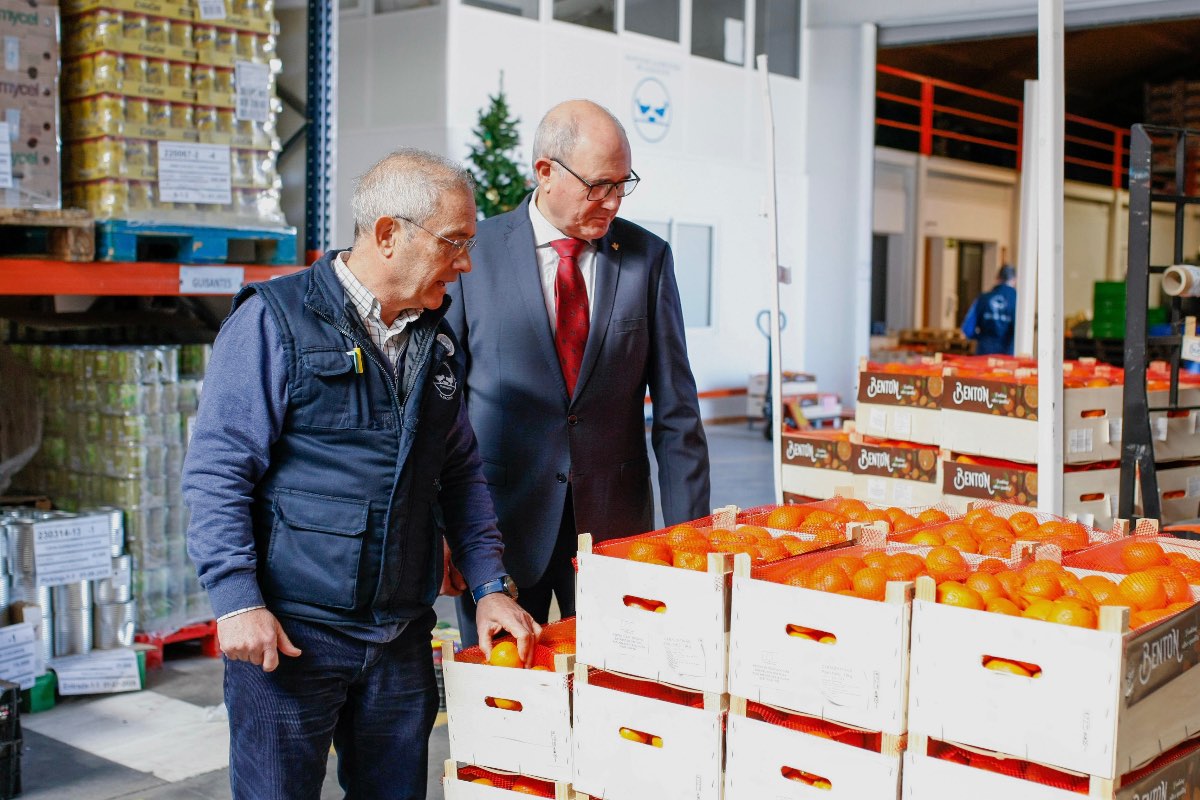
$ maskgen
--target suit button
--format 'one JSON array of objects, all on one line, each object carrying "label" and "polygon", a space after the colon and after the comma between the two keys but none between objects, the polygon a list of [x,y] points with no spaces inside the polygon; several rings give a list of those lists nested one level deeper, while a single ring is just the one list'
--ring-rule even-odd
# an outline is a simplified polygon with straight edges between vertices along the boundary
[{"label": "suit button", "polygon": [[567,483],[567,478],[566,474],[560,472],[556,476],[557,481],[560,483]]},{"label": "suit button", "polygon": [[568,416],[567,421],[570,426],[574,426],[578,424],[579,420],[576,414],[572,414]]}]

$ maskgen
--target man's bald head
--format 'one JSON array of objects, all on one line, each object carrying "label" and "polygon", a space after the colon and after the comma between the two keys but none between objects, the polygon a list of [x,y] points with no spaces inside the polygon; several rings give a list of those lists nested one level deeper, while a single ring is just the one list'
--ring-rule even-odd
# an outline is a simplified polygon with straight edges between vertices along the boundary
[{"label": "man's bald head", "polygon": [[623,126],[612,113],[602,106],[589,100],[576,99],[563,102],[550,109],[542,119],[535,134],[533,146],[533,159],[535,163],[540,158],[564,161],[569,160],[579,143],[581,138],[585,136],[601,149],[619,149],[629,153],[629,142]]}]

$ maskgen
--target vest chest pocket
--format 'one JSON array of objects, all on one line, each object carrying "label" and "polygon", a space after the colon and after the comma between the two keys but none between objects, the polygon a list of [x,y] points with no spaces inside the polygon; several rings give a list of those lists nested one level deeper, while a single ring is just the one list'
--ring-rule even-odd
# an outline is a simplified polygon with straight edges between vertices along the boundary
[{"label": "vest chest pocket", "polygon": [[368,524],[369,504],[367,500],[329,496],[288,489],[278,489],[274,501],[274,520],[263,579],[267,592],[281,598],[339,608],[354,608],[363,544],[363,536]]},{"label": "vest chest pocket", "polygon": [[[323,428],[365,428],[371,426],[371,413],[368,387],[369,375],[357,372],[353,349],[349,352],[330,348],[309,348],[300,353],[299,391],[293,397],[293,411],[297,424]],[[364,370],[370,367],[364,353]]]}]

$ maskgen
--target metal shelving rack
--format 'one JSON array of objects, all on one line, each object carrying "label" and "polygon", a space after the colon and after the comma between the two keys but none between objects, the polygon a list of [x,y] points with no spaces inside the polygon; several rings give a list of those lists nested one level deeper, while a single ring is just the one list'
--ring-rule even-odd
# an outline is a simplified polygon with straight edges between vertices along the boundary
[{"label": "metal shelving rack", "polygon": [[[1184,222],[1187,205],[1200,205],[1200,195],[1186,194],[1189,145],[1200,144],[1200,131],[1138,124],[1132,127],[1129,167],[1129,222],[1123,411],[1120,486],[1118,516],[1127,519],[1134,518],[1135,490],[1140,485],[1143,517],[1158,519],[1161,513],[1150,418],[1150,413],[1200,410],[1200,406],[1180,406],[1178,381],[1184,322],[1180,298],[1172,296],[1169,306],[1170,335],[1150,337],[1146,327],[1150,276],[1163,273],[1170,265],[1151,265],[1151,220],[1153,207],[1169,204],[1173,211],[1173,264],[1184,263]],[[1150,344],[1169,347],[1170,380],[1167,406],[1150,408],[1147,393],[1147,351]],[[1173,175],[1173,192],[1155,191],[1154,149],[1155,139],[1171,141],[1174,152],[1174,169],[1166,174]]]}]

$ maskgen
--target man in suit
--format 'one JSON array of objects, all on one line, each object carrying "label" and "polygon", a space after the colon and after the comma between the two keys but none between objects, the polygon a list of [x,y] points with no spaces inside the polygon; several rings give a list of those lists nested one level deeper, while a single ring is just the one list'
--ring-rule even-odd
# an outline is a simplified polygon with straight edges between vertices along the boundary
[{"label": "man in suit", "polygon": [[[652,441],[658,463],[660,496],[666,525],[678,524],[710,513],[709,460],[694,380],[687,358],[684,323],[669,244],[646,230],[616,216],[623,199],[641,180],[632,169],[630,144],[620,123],[609,111],[589,101],[571,100],[552,108],[539,125],[534,142],[535,191],[518,208],[480,223],[473,272],[447,287],[453,301],[447,317],[467,354],[467,409],[480,444],[483,466],[505,541],[505,566],[519,588],[518,602],[539,622],[545,622],[554,596],[564,617],[574,615],[574,557],[578,532],[589,532],[599,541],[646,532],[654,527],[654,507],[645,432],[645,395],[648,387],[653,404]],[[464,596],[459,607],[465,642],[471,640],[472,603]]]}]

